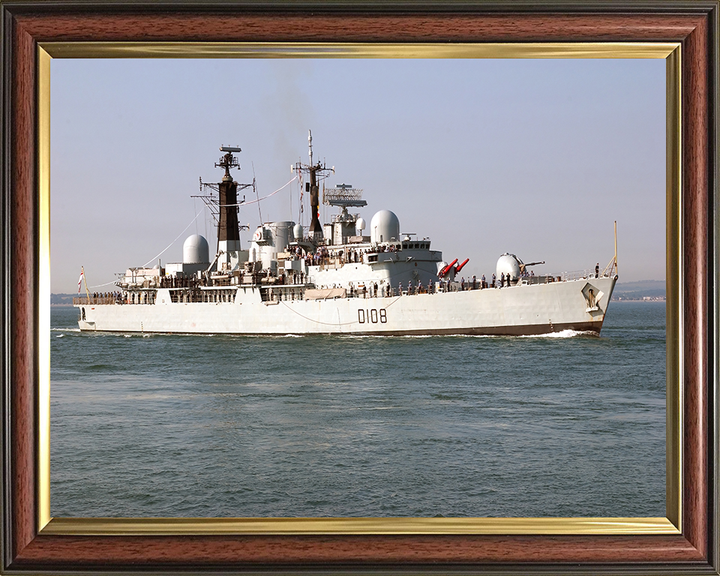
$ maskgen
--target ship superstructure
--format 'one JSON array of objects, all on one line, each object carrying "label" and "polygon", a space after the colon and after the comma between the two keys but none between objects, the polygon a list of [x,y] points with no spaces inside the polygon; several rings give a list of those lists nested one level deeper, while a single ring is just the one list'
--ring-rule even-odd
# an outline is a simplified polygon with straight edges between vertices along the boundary
[{"label": "ship superstructure", "polygon": [[375,213],[366,232],[366,221],[348,210],[366,206],[362,191],[344,183],[323,190],[323,203],[340,208],[328,223],[320,224],[320,182],[335,170],[313,159],[311,134],[308,164],[298,162],[292,169],[305,180],[305,191],[310,195],[311,221],[308,229],[291,221],[268,222],[258,226],[246,251],[241,248],[238,212],[243,203],[237,191],[252,185],[235,183],[229,169],[238,168],[237,147],[221,147],[223,154],[216,166],[225,170],[221,183],[203,185],[213,191],[219,243],[212,259],[207,240],[198,234],[185,239],[182,263],[127,269],[113,293],[75,298],[81,330],[126,332],[270,334],[477,334],[500,335],[539,334],[568,329],[600,333],[617,275],[616,255],[605,268],[573,275],[535,275],[531,267],[545,262],[524,263],[512,253],[500,256],[493,279],[458,280],[458,275],[467,262],[444,262],[441,251],[432,250],[430,238],[402,233],[398,216],[386,209]]}]

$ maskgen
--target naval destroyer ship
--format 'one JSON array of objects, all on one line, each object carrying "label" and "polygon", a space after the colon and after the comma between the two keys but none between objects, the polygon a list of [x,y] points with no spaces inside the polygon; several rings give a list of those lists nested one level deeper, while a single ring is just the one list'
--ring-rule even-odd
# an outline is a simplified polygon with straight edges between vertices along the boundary
[{"label": "naval destroyer ship", "polygon": [[253,185],[235,182],[229,169],[240,168],[236,155],[241,149],[221,146],[222,158],[214,165],[225,170],[221,183],[200,184],[207,194],[202,197],[217,220],[217,252],[211,260],[207,239],[197,234],[185,239],[182,263],[131,268],[116,282],[118,290],[109,294],[91,294],[73,299],[79,313],[79,328],[84,331],[266,335],[309,334],[368,335],[534,335],[570,330],[600,334],[617,278],[617,252],[605,269],[560,275],[536,275],[531,267],[545,262],[525,263],[512,253],[499,256],[494,277],[466,280],[458,275],[467,262],[445,262],[440,251],[431,249],[430,239],[402,233],[399,220],[393,212],[383,209],[373,215],[367,236],[365,221],[348,209],[366,206],[360,190],[344,184],[323,190],[323,202],[340,210],[327,224],[319,222],[320,184],[334,169],[313,160],[312,138],[309,134],[309,164],[299,162],[292,167],[310,197],[311,219],[308,229],[291,221],[263,223],[255,230],[249,247],[241,249],[238,213],[245,200],[238,200],[238,191]]}]

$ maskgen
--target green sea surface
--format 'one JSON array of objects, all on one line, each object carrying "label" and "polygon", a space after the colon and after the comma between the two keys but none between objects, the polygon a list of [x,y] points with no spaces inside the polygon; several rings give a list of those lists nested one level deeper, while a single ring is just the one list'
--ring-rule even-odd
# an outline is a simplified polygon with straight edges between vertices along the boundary
[{"label": "green sea surface", "polygon": [[665,516],[665,303],[612,302],[601,337],[568,332],[538,337],[263,337],[100,334],[78,332],[75,308],[52,308],[51,355],[51,512],[53,516],[222,517],[422,517]]}]

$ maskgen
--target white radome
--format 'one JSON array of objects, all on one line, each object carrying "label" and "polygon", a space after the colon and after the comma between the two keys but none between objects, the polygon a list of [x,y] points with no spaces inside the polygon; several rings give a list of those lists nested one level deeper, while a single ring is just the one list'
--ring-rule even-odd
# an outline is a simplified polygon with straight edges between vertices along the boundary
[{"label": "white radome", "polygon": [[381,210],[372,217],[370,226],[371,238],[371,243],[388,242],[392,240],[399,240],[400,236],[400,226],[398,217],[392,212],[388,210]]},{"label": "white radome", "polygon": [[295,241],[302,241],[303,239],[303,228],[302,224],[296,224],[293,229],[293,233]]},{"label": "white radome", "polygon": [[188,237],[183,244],[183,263],[188,264],[192,264],[209,263],[209,247],[205,238],[200,235],[196,234]]},{"label": "white radome", "polygon": [[357,235],[362,235],[362,231],[364,231],[366,227],[366,223],[364,219],[361,217],[357,219],[356,224],[356,229]]}]

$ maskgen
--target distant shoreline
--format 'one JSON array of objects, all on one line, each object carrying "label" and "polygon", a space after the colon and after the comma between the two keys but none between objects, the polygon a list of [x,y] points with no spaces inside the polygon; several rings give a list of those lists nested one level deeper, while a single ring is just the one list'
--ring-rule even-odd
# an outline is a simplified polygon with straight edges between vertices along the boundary
[{"label": "distant shoreline", "polygon": [[611,302],[666,302],[666,297],[662,296],[663,297],[647,297],[639,298],[617,297],[613,296],[611,299]]}]

